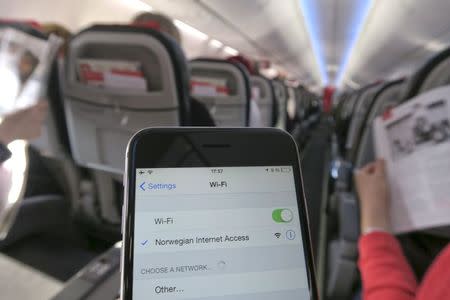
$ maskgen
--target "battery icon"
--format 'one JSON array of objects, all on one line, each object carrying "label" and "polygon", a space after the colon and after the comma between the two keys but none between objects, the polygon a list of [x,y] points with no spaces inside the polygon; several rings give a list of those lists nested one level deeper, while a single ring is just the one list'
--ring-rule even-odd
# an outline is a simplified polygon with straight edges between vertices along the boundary
[{"label": "battery icon", "polygon": [[291,168],[289,167],[282,167],[281,169],[281,173],[287,173],[291,172]]}]

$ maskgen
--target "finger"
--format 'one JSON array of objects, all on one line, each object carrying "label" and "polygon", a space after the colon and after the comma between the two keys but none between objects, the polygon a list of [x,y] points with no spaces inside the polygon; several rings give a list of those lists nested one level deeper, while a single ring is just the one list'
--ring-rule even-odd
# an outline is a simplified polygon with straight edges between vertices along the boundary
[{"label": "finger", "polygon": [[35,109],[33,110],[40,111],[47,111],[48,109],[48,103],[46,102],[41,102],[37,104],[33,107]]},{"label": "finger", "polygon": [[42,105],[37,105],[33,107],[33,115],[38,117],[38,119],[44,119],[46,116],[48,112],[48,105],[46,104]]},{"label": "finger", "polygon": [[385,161],[382,159],[378,159],[376,162],[376,168],[375,172],[380,175],[384,175],[385,173]]},{"label": "finger", "polygon": [[48,101],[46,100],[40,100],[37,104],[36,106],[42,108],[48,108],[49,104],[48,106]]},{"label": "finger", "polygon": [[369,163],[362,168],[361,171],[366,174],[371,174],[373,173],[376,166],[376,162],[372,162],[370,163]]}]

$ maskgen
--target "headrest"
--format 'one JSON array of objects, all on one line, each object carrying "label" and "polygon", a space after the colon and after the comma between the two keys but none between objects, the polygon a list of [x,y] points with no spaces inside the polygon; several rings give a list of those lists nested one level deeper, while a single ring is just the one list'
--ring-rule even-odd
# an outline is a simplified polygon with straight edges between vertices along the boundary
[{"label": "headrest", "polygon": [[232,56],[227,58],[226,61],[240,64],[245,67],[248,72],[252,75],[256,75],[254,68],[251,61],[245,57],[241,55],[235,55],[237,56]]},{"label": "headrest", "polygon": [[0,19],[0,24],[14,24],[27,26],[33,28],[37,30],[41,30],[42,28],[41,24],[38,22],[34,20],[18,19]]},{"label": "headrest", "polygon": [[401,99],[400,94],[404,80],[402,79],[385,83],[376,93],[374,97],[374,101],[367,118],[362,138],[356,150],[356,154],[355,167],[361,167],[367,163],[375,159],[372,131],[372,124],[376,117],[382,115],[387,108],[395,106],[400,103]]},{"label": "headrest", "polygon": [[275,91],[278,97],[279,96],[286,97],[287,99],[287,88],[283,82],[279,80],[274,80],[272,81],[274,85]]},{"label": "headrest", "polygon": [[31,35],[35,37],[43,39],[47,39],[47,35],[43,33],[40,29],[41,29],[41,27],[37,22],[31,21],[27,21],[11,20],[1,19],[0,22],[0,28],[10,27],[21,31]]},{"label": "headrest", "polygon": [[[407,82],[404,92],[402,96],[402,103],[413,97],[424,91],[424,84],[429,76],[433,72],[445,61],[450,58],[450,48],[447,48],[430,59],[421,66],[418,71],[413,74]],[[443,84],[437,84],[433,86],[430,84],[429,89],[436,87]],[[443,72],[447,72],[448,68],[446,68]],[[444,84],[450,83],[450,82],[445,82]]]},{"label": "headrest", "polygon": [[155,21],[146,21],[144,22],[136,22],[131,25],[132,26],[140,27],[145,28],[154,29],[152,30],[160,31],[161,27],[161,25],[159,22]]},{"label": "headrest", "polygon": [[278,111],[278,115],[277,117],[278,121],[277,126],[283,128],[285,128],[286,122],[287,106],[288,98],[288,92],[287,88],[282,81],[278,80],[273,80],[272,82],[274,86],[274,90],[278,101],[277,109]]},{"label": "headrest", "polygon": [[295,100],[296,106],[296,113],[298,117],[302,121],[305,116],[307,105],[307,90],[301,86],[298,86],[298,87],[294,89]]},{"label": "headrest", "polygon": [[382,85],[374,84],[376,85],[371,85],[360,94],[359,98],[353,113],[350,125],[347,136],[347,140],[345,146],[347,150],[346,157],[349,162],[354,162],[356,153],[356,149],[360,140],[363,128],[368,115],[373,104],[375,98],[375,94],[382,88]]},{"label": "headrest", "polygon": [[[262,104],[270,106],[267,116],[263,116],[263,120],[265,120],[265,126],[274,126],[277,120],[278,110],[276,97],[273,84],[270,80],[262,76],[258,75],[252,75],[251,77],[252,89],[256,88],[263,89],[263,90],[258,91],[263,94],[264,98],[267,102]],[[261,105],[261,102],[258,104]],[[258,99],[261,100],[262,98]]]}]

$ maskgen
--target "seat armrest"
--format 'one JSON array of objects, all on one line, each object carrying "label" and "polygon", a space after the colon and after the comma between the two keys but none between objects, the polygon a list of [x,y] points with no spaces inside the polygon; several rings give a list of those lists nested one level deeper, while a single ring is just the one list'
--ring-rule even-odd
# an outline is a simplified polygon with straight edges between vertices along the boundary
[{"label": "seat armrest", "polygon": [[23,199],[17,215],[5,239],[0,242],[0,249],[30,235],[43,232],[50,229],[60,228],[70,220],[70,205],[69,201],[66,201],[62,195],[41,195]]},{"label": "seat armrest", "polygon": [[357,200],[354,193],[349,192],[341,192],[336,194],[338,206],[339,238],[348,241],[357,242],[360,234],[360,226],[359,209],[358,205]]}]

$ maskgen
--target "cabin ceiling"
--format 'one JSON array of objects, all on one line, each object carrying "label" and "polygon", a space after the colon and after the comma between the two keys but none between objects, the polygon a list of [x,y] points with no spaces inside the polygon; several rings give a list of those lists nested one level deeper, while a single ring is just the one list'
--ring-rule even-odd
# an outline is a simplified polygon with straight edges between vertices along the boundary
[{"label": "cabin ceiling", "polygon": [[427,59],[450,44],[450,22],[445,21],[450,10],[450,0],[397,0],[393,1],[379,0],[226,0],[145,0],[154,8],[181,20],[249,56],[257,59],[266,58],[280,66],[307,85],[312,86],[328,84],[355,88],[380,79],[392,79],[408,75],[416,69]]},{"label": "cabin ceiling", "polygon": [[450,45],[450,24],[447,20],[450,9],[450,1],[446,0],[295,0],[92,0],[35,0],[16,0],[0,2],[0,18],[33,19],[44,22],[55,22],[63,24],[75,32],[93,23],[127,23],[139,11],[153,8],[190,25],[208,35],[209,39],[205,41],[188,38],[184,39],[184,46],[189,57],[202,56],[226,56],[225,51],[210,47],[209,42],[214,38],[253,59],[268,59],[278,68],[283,69],[303,84],[319,92],[323,85],[335,85],[339,87],[356,88],[378,80],[387,80],[409,75],[429,58]]}]

